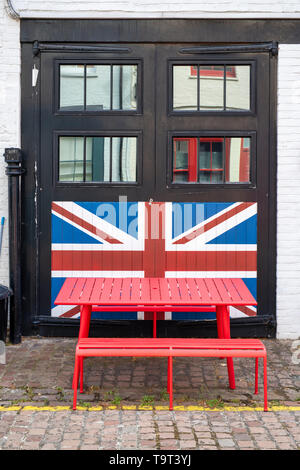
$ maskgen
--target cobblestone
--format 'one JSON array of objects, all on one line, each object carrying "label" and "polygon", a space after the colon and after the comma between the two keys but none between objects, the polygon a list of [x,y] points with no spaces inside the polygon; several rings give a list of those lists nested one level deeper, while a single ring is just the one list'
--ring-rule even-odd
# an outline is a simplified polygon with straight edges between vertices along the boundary
[{"label": "cobblestone", "polygon": [[[300,449],[300,412],[295,409],[296,404],[300,408],[299,367],[291,362],[291,341],[265,340],[268,352],[268,372],[269,404],[291,407],[265,413],[256,409],[262,402],[262,389],[257,399],[254,395],[254,363],[247,359],[243,361],[235,360],[235,366],[237,387],[234,391],[228,390],[226,362],[216,359],[177,358],[174,362],[174,403],[177,408],[173,412],[162,408],[168,405],[166,393],[166,361],[157,357],[150,361],[146,358],[88,358],[85,363],[85,393],[78,396],[78,404],[99,408],[71,410],[75,339],[49,338],[23,338],[21,345],[6,345],[7,365],[0,365],[0,408],[0,430],[0,450],[26,449],[55,450],[176,450],[181,451],[208,450],[257,450],[261,449],[290,450]],[[140,410],[139,405],[150,403],[150,409]],[[53,410],[55,406],[60,407],[58,411]],[[260,370],[260,384],[263,382]]]}]

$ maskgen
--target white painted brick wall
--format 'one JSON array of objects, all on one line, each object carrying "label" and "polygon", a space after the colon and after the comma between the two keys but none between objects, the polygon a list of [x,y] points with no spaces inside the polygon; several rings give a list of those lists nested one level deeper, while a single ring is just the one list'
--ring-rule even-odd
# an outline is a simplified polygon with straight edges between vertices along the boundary
[{"label": "white painted brick wall", "polygon": [[253,18],[290,17],[300,17],[300,5],[299,0],[288,0],[277,2],[266,0],[255,0],[251,1],[241,0],[188,0],[184,2],[181,0],[165,1],[159,0],[118,0],[114,1],[104,0],[85,1],[67,0],[62,1],[38,0],[13,0],[13,4],[20,13],[22,17],[41,17],[70,18],[74,17],[87,18],[118,18],[122,17],[141,18],[223,18],[228,17],[232,18],[241,17]]},{"label": "white painted brick wall", "polygon": [[4,2],[1,0],[0,7],[0,218],[4,216],[5,220],[3,235],[2,247],[0,255],[0,283],[8,285],[9,279],[8,254],[8,201],[7,178],[5,174],[5,169],[6,165],[3,157],[4,149],[8,147],[20,147],[20,58],[19,21],[14,20],[7,15],[4,8]]},{"label": "white painted brick wall", "polygon": [[[277,270],[277,304],[278,338],[296,338],[300,336],[300,314],[298,306],[300,302],[300,128],[300,45],[280,45],[279,59],[278,106],[278,224],[277,239],[278,247]],[[57,1],[13,0],[14,7],[24,17],[43,17],[60,18],[83,17],[87,18],[154,17],[159,18],[168,17],[195,18],[226,17],[233,18],[238,17],[269,18],[300,17],[300,0],[290,0],[277,3],[265,0],[247,1],[212,0],[208,1],[189,0],[183,4],[181,1],[163,2],[159,0],[147,0],[133,1],[119,0],[118,2],[100,1],[81,2],[73,0]],[[4,0],[0,0],[0,216],[7,216],[7,178],[5,174],[5,166],[2,155],[5,147],[20,146],[20,71],[19,22],[8,17],[4,10]],[[8,224],[6,223],[0,261],[0,283],[8,283]]]},{"label": "white painted brick wall", "polygon": [[300,311],[299,307],[300,299],[300,104],[300,44],[294,45],[285,45],[281,44],[279,52],[278,69],[278,173],[277,177],[278,183],[277,252],[277,304],[278,338],[298,338],[300,334]]}]

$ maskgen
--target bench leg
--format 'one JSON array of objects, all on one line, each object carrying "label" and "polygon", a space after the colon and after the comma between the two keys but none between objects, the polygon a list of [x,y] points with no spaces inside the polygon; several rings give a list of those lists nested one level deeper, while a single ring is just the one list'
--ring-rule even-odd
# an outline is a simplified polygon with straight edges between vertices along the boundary
[{"label": "bench leg", "polygon": [[168,358],[168,384],[169,402],[169,409],[172,410],[173,410],[173,358],[174,357],[170,356]]},{"label": "bench leg", "polygon": [[73,384],[73,410],[76,410],[77,398],[77,390],[79,377],[80,361],[81,357],[80,359],[76,354],[75,361],[75,366]]},{"label": "bench leg", "polygon": [[83,364],[84,358],[82,357],[80,357],[80,363],[79,361],[80,367],[79,366],[80,371],[80,393],[83,393]]},{"label": "bench leg", "polygon": [[264,411],[268,411],[267,391],[267,358],[268,357],[264,356]]},{"label": "bench leg", "polygon": [[257,356],[255,363],[255,394],[258,394],[258,365],[259,359]]}]

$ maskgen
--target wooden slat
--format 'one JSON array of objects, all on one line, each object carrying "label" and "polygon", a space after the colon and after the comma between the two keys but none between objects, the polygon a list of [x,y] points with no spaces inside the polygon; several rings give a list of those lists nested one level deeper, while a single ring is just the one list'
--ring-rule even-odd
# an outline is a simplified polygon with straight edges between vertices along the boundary
[{"label": "wooden slat", "polygon": [[207,284],[204,279],[196,278],[195,281],[198,288],[203,302],[207,303],[208,304],[212,303],[212,296],[211,296],[209,291],[207,288]]},{"label": "wooden slat", "polygon": [[177,280],[173,278],[169,278],[168,281],[170,289],[171,301],[175,302],[179,302],[181,301],[180,292],[178,287]]},{"label": "wooden slat", "polygon": [[170,302],[170,293],[168,284],[168,280],[164,278],[160,278],[159,280],[161,296],[161,299],[167,303]]},{"label": "wooden slat", "polygon": [[204,282],[211,295],[212,299],[214,302],[214,304],[220,302],[222,302],[222,299],[217,289],[214,280],[215,282],[215,280],[211,278],[207,278],[203,280],[205,281]]},{"label": "wooden slat", "polygon": [[121,294],[122,280],[123,282],[122,278],[114,278],[111,293],[111,299],[113,299],[116,301],[120,301]]},{"label": "wooden slat", "polygon": [[224,283],[224,279],[214,279],[214,282],[219,293],[222,299],[223,303],[231,304],[233,301],[233,299],[230,294],[227,290]]},{"label": "wooden slat", "polygon": [[99,302],[105,304],[105,303],[110,301],[111,299],[112,281],[114,279],[110,278],[103,278],[103,284],[100,295]]},{"label": "wooden slat", "polygon": [[252,349],[265,350],[265,345],[259,340],[242,338],[244,339],[209,339],[201,338],[197,339],[193,338],[83,338],[79,340],[78,344],[80,348],[95,348],[99,347],[124,348],[150,348],[154,347],[171,348],[208,349],[246,349]]},{"label": "wooden slat", "polygon": [[140,303],[141,299],[141,289],[140,284],[141,286],[140,278],[132,278],[132,285],[131,300],[137,303]]},{"label": "wooden slat", "polygon": [[233,301],[238,302],[242,300],[242,297],[238,290],[236,288],[232,280],[233,279],[223,279],[224,284],[226,288],[230,293],[231,297],[232,297]]},{"label": "wooden slat", "polygon": [[142,278],[141,281],[141,296],[143,300],[143,303],[149,303],[151,299],[150,292],[150,287],[149,278]]},{"label": "wooden slat", "polygon": [[202,301],[202,297],[201,297],[194,278],[187,278],[185,280],[188,286],[191,296],[191,300],[193,303],[196,302]]},{"label": "wooden slat", "polygon": [[80,304],[80,297],[82,293],[84,286],[86,282],[86,278],[76,278],[73,291],[71,295],[70,301],[75,304]]},{"label": "wooden slat", "polygon": [[191,300],[191,296],[186,284],[186,280],[183,278],[178,278],[177,281],[179,288],[181,300],[187,302],[187,305]]},{"label": "wooden slat", "polygon": [[121,301],[125,303],[130,303],[131,299],[131,283],[132,279],[130,278],[125,278],[123,279],[122,290]]},{"label": "wooden slat", "polygon": [[104,284],[104,278],[96,278],[96,281],[94,285],[93,291],[91,294],[91,302],[93,302],[93,304],[99,304],[102,294],[102,292]]},{"label": "wooden slat", "polygon": [[69,301],[70,298],[73,290],[76,279],[74,278],[67,278],[64,282],[62,287],[54,303],[55,305],[59,305]]},{"label": "wooden slat", "polygon": [[89,303],[91,300],[94,287],[96,280],[95,278],[87,278],[86,277],[84,286],[79,298],[79,301],[82,303]]},{"label": "wooden slat", "polygon": [[242,279],[232,279],[232,281],[235,287],[239,293],[243,301],[247,303],[249,305],[256,305],[257,303],[256,301],[249,290],[245,284]]},{"label": "wooden slat", "polygon": [[154,302],[160,302],[161,300],[160,286],[158,278],[149,278],[150,287],[150,291],[151,301]]}]

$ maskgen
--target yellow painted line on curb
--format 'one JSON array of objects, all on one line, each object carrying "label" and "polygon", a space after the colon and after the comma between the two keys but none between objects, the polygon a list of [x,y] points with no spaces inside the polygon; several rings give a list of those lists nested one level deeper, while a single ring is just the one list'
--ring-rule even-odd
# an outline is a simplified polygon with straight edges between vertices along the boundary
[{"label": "yellow painted line on curb", "polygon": [[[90,407],[77,405],[77,411],[95,411],[112,410],[129,411],[127,410],[136,411],[169,411],[169,406],[146,406],[126,405],[118,407],[114,405],[106,406],[92,406]],[[194,406],[174,406],[172,411],[194,411],[217,412],[225,411],[229,412],[258,411],[264,411],[264,407],[255,407],[245,406],[241,407],[235,406],[226,406],[218,408],[212,408],[200,406]],[[27,405],[25,406],[15,405],[13,406],[0,406],[0,411],[66,411],[73,411],[71,406],[31,406]],[[300,406],[283,406],[278,405],[274,406],[269,406],[269,411],[300,411]]]}]

